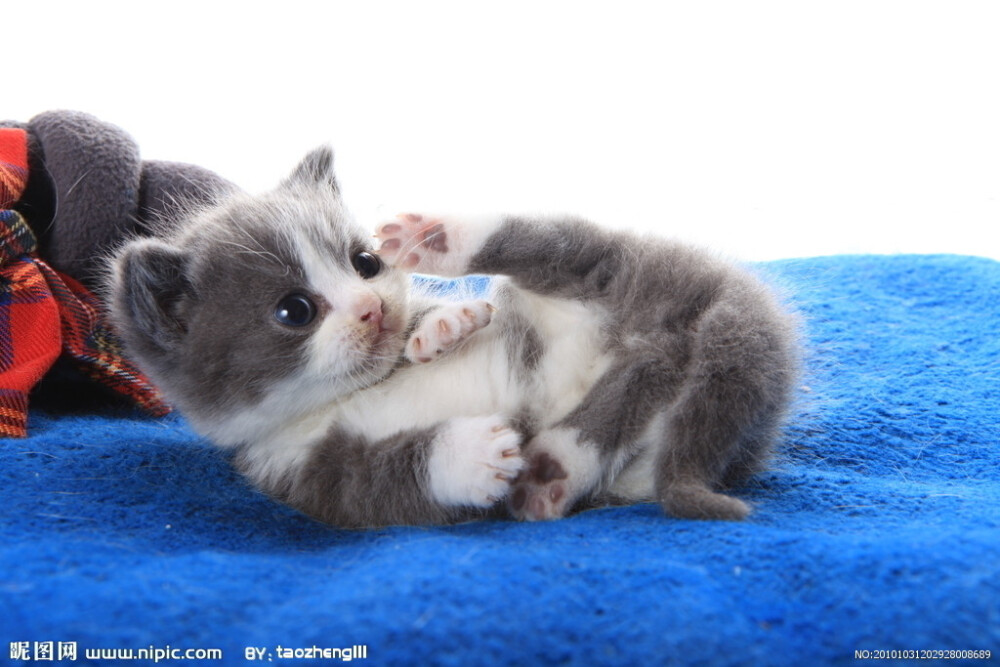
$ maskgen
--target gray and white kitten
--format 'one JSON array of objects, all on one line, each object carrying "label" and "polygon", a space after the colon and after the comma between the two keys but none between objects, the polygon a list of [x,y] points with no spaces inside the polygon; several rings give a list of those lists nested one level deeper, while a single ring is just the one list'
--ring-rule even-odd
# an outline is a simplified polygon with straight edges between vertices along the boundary
[{"label": "gray and white kitten", "polygon": [[[744,271],[681,244],[603,230],[581,220],[499,217],[474,219],[408,214],[379,226],[380,249],[344,210],[327,148],[310,153],[281,187],[263,196],[238,195],[210,209],[194,211],[172,231],[130,242],[116,254],[109,283],[109,306],[129,352],[197,431],[222,447],[234,449],[236,466],[262,490],[311,516],[342,527],[457,522],[507,508],[517,519],[549,519],[596,504],[654,500],[675,517],[741,520],[750,510],[744,502],[719,490],[759,469],[779,431],[796,373],[794,325],[762,283]],[[440,275],[497,274],[488,300],[448,301],[413,292],[407,271]]]}]

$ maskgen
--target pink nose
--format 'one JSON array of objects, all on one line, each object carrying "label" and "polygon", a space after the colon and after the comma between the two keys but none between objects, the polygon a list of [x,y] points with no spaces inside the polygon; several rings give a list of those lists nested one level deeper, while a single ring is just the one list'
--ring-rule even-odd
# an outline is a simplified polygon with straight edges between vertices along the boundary
[{"label": "pink nose", "polygon": [[372,294],[365,297],[359,300],[358,305],[359,318],[361,322],[377,329],[381,327],[383,317],[382,300]]}]

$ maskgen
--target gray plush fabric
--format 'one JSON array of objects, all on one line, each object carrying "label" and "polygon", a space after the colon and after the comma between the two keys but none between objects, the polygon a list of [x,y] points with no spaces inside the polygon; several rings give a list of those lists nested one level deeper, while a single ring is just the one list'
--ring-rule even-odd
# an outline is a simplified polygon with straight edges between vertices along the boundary
[{"label": "gray plush fabric", "polygon": [[236,187],[209,170],[187,164],[141,160],[137,143],[123,130],[83,112],[73,111],[47,111],[26,122],[0,121],[0,127],[21,127],[29,132],[29,182],[24,197],[17,207],[30,224],[39,241],[40,253],[54,268],[79,280],[92,289],[98,286],[106,252],[125,237],[144,233],[151,221],[161,219],[180,203],[202,204]]}]

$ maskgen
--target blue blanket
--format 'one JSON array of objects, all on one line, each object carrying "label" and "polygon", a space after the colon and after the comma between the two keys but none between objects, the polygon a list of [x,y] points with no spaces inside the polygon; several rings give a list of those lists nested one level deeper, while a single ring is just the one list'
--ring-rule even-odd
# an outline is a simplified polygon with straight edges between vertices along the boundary
[{"label": "blue blanket", "polygon": [[224,664],[244,664],[248,656],[303,665],[310,654],[328,665],[349,658],[364,664],[528,665],[537,664],[840,664],[893,651],[1000,651],[1000,262],[957,256],[843,256],[773,262],[759,265],[804,315],[807,371],[786,440],[771,469],[739,492],[757,508],[744,524],[667,520],[653,504],[590,511],[561,521],[533,524],[498,521],[453,526],[351,532],[327,528],[273,502],[253,490],[231,470],[225,456],[194,436],[177,416],[155,421],[123,410],[59,414],[34,410],[25,440],[0,440],[0,659],[71,655],[81,664],[98,649],[173,658],[207,656],[187,650],[221,649]]}]

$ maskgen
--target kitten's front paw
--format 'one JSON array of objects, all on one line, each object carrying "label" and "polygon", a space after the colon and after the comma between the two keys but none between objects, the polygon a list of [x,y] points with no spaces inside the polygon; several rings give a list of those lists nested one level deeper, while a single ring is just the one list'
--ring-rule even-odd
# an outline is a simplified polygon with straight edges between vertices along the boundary
[{"label": "kitten's front paw", "polygon": [[496,308],[484,300],[476,300],[442,306],[428,314],[411,336],[406,345],[405,354],[412,363],[427,363],[453,350],[474,333],[489,324]]},{"label": "kitten's front paw", "polygon": [[521,435],[509,427],[506,419],[498,415],[487,417],[453,418],[443,425],[434,440],[428,462],[428,474],[431,494],[441,505],[489,507],[505,497],[509,492],[511,483],[525,465],[520,452]]}]

